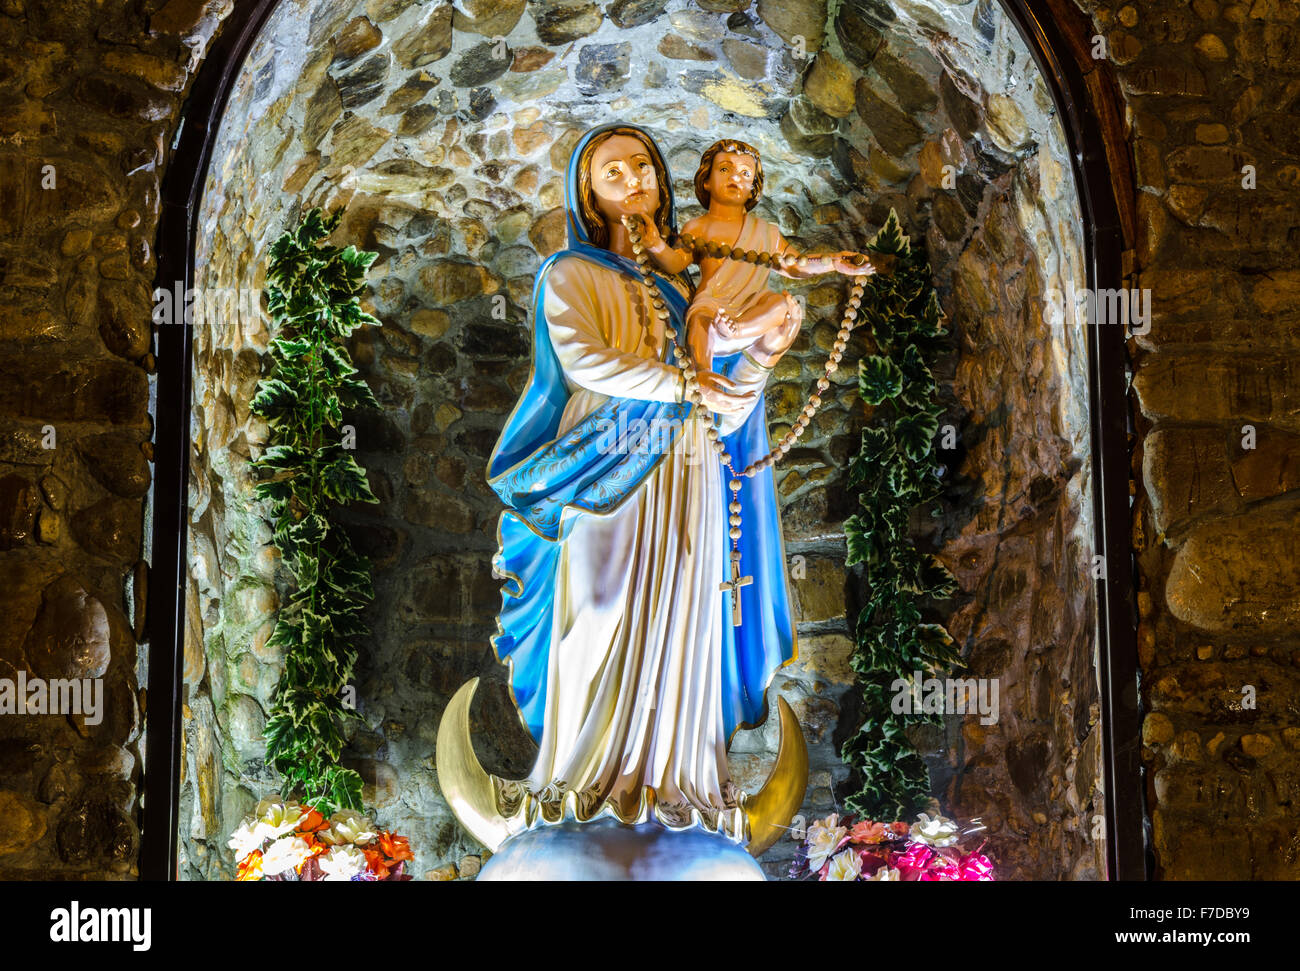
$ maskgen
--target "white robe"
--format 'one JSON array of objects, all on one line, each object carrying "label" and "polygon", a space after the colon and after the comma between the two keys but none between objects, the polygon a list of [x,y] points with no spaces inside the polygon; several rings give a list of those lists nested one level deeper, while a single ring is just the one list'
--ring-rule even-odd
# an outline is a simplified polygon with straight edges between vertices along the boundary
[{"label": "white robe", "polygon": [[[701,418],[686,421],[679,443],[618,508],[606,515],[583,514],[568,527],[557,568],[554,618],[540,752],[526,788],[539,795],[543,818],[613,816],[628,823],[646,820],[652,810],[666,825],[704,825],[739,838],[740,815],[731,793],[721,701],[722,595],[718,585],[727,578],[729,549],[724,470],[713,454]],[[550,270],[543,293],[546,324],[571,394],[557,433],[561,435],[611,396],[680,402],[683,382],[678,367],[663,360],[663,326],[653,314],[646,284],[582,259],[562,259]],[[770,372],[745,357],[732,376],[746,388],[761,389]],[[654,332],[656,350],[650,350],[625,280],[632,282]],[[729,416],[720,430],[730,434],[748,415]]]}]

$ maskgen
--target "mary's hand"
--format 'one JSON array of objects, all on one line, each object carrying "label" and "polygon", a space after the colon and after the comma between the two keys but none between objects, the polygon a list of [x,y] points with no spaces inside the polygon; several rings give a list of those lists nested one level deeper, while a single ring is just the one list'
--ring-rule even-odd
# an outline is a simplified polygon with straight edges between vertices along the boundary
[{"label": "mary's hand", "polygon": [[697,381],[706,406],[710,411],[721,414],[740,414],[751,405],[756,395],[754,391],[741,392],[736,384],[724,376],[711,371],[697,371]]}]

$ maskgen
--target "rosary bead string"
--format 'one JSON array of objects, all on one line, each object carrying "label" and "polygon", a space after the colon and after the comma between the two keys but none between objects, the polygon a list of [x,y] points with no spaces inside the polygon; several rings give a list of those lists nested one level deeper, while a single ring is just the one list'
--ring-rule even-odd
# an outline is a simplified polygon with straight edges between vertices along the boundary
[{"label": "rosary bead string", "polygon": [[[809,396],[795,424],[772,450],[737,474],[714,421],[716,416],[704,405],[703,395],[698,383],[697,372],[671,324],[667,304],[655,285],[649,255],[643,243],[640,217],[624,216],[623,220],[642,279],[652,297],[651,305],[666,334],[671,338],[675,363],[684,377],[685,399],[696,405],[710,422],[706,434],[712,448],[730,475],[728,486],[732,494],[728,507],[729,536],[734,550],[738,550],[742,523],[739,495],[742,477],[750,478],[761,469],[773,466],[785,456],[804,432],[822,404],[821,394],[829,388],[831,375],[837,370],[851,333],[856,325],[865,285],[860,278],[855,279],[835,342],[824,366],[824,374],[816,383],[817,391]],[[715,241],[698,240],[689,234],[679,234],[675,238],[697,255],[741,261],[765,267],[807,266],[808,256],[792,257],[725,246]],[[638,318],[645,332],[645,344],[652,349],[658,347],[651,328],[638,300]]]}]

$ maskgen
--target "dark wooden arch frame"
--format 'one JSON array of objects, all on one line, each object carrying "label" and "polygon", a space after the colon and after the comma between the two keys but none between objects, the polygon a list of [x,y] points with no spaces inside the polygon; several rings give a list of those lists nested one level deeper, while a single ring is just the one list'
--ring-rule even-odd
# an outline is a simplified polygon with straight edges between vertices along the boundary
[{"label": "dark wooden arch frame", "polygon": [[[1097,581],[1107,862],[1111,879],[1147,879],[1150,875],[1140,747],[1134,568],[1130,542],[1130,435],[1132,424],[1124,327],[1089,326],[1089,406],[1093,452],[1096,553],[1104,557],[1105,577]],[[180,764],[181,682],[184,636],[192,334],[188,326],[156,327],[157,390],[152,564],[147,626],[149,640],[148,719],[140,872],[143,879],[164,880],[176,878]],[[1088,286],[1094,289],[1127,286],[1136,228],[1134,179],[1123,121],[1123,101],[1109,64],[1091,58],[1093,25],[1069,0],[999,0],[1018,28],[1051,89],[1069,144],[1083,215]],[[213,148],[228,97],[246,56],[279,0],[238,0],[206,56],[183,107],[164,181],[157,247],[158,287],[192,286],[198,213]]]}]

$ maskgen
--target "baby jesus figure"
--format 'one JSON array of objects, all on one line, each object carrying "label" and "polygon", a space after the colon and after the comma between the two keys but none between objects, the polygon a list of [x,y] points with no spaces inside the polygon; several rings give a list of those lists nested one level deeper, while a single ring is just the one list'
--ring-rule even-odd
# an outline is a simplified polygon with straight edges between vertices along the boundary
[{"label": "baby jesus figure", "polygon": [[[777,254],[781,265],[769,267],[728,259],[700,255],[700,284],[687,312],[687,346],[697,371],[712,372],[712,357],[745,349],[771,335],[773,340],[799,326],[803,314],[792,296],[767,289],[770,270],[792,279],[802,279],[834,271],[847,275],[866,275],[891,270],[894,258],[845,251],[821,257],[810,257],[799,266],[800,254],[786,241],[776,226],[750,214],[762,193],[763,173],[759,151],[747,143],[729,139],[716,142],[703,153],[694,181],[697,197],[708,212],[686,223],[682,231],[699,241],[716,242],[724,247]],[[679,273],[693,261],[694,253],[668,246],[651,225],[645,227],[645,242],[652,257],[666,272]]]}]

